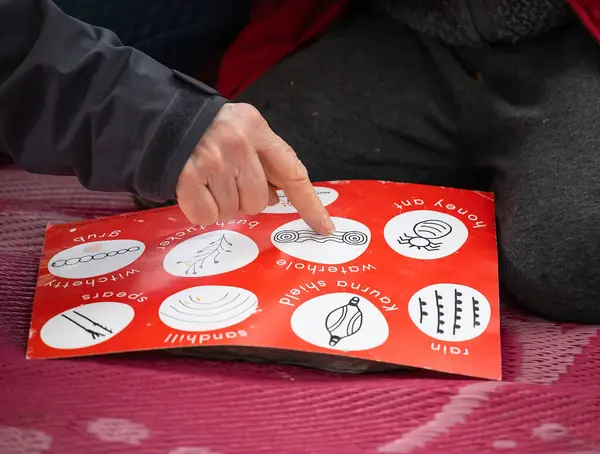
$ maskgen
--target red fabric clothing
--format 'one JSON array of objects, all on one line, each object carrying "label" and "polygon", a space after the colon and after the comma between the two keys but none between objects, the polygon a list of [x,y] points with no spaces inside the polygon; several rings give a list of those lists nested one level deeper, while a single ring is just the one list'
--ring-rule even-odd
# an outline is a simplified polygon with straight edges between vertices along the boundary
[{"label": "red fabric clothing", "polygon": [[252,15],[249,23],[243,30],[224,56],[219,69],[217,89],[225,97],[233,97],[283,58],[310,40],[318,36],[341,15],[347,3],[347,0],[255,0]]},{"label": "red fabric clothing", "polygon": [[[347,4],[347,0],[255,0],[254,7],[250,21],[224,56],[219,69],[217,89],[226,97],[232,98],[279,61],[309,41],[319,36],[340,16]],[[600,41],[600,0],[567,0],[593,35]]]},{"label": "red fabric clothing", "polygon": [[567,0],[571,5],[582,21],[596,39],[600,41],[600,0]]}]

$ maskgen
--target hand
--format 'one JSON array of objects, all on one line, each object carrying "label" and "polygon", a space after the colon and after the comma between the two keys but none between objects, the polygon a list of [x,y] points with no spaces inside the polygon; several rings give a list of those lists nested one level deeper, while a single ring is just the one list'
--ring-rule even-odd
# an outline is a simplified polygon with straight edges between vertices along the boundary
[{"label": "hand", "polygon": [[282,189],[299,214],[312,229],[321,234],[332,233],[335,229],[334,225],[312,186],[306,169],[289,145],[272,131],[266,121],[254,107],[246,104],[226,104],[220,110],[191,155],[180,174],[176,190],[179,207],[192,223],[207,226],[219,221],[230,220],[240,213],[259,214],[269,205],[279,202],[275,187]]}]

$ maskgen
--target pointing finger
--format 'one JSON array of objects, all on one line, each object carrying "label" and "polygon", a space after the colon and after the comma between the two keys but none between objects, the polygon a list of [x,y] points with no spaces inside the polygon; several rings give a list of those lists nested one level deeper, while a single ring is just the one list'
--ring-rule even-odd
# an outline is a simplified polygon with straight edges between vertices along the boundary
[{"label": "pointing finger", "polygon": [[269,127],[269,132],[264,139],[257,144],[257,151],[263,165],[267,179],[271,184],[282,189],[291,203],[297,210],[308,226],[317,232],[323,234],[332,233],[335,229],[333,223],[310,181],[306,167],[302,163],[288,144],[272,132]]}]

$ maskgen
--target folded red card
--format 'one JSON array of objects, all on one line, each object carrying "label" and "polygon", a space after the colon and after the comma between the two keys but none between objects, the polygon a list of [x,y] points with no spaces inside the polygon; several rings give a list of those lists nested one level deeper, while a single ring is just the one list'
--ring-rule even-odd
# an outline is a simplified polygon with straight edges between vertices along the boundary
[{"label": "folded red card", "polygon": [[372,181],[337,181],[314,185],[317,193],[330,212],[337,231],[325,237],[309,229],[282,192],[279,203],[256,216],[246,216],[208,227],[191,225],[176,206],[70,224],[48,226],[35,297],[27,358],[59,358],[153,349],[216,346],[269,348],[340,356],[500,380],[501,374],[497,256],[493,195],[486,193],[420,185]]}]

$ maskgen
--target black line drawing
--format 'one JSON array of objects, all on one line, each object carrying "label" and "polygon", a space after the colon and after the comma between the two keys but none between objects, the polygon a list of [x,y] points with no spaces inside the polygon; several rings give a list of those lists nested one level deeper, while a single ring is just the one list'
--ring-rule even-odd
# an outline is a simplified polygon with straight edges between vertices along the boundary
[{"label": "black line drawing", "polygon": [[109,333],[112,334],[113,332],[112,330],[95,321],[80,313],[74,310],[73,309],[73,313],[89,322],[94,326],[100,328]]},{"label": "black line drawing", "polygon": [[278,243],[282,244],[297,243],[303,243],[309,241],[320,243],[332,242],[349,245],[350,246],[358,246],[367,244],[369,238],[367,234],[359,231],[335,232],[329,235],[322,235],[311,230],[281,230],[274,235],[273,240]]},{"label": "black line drawing", "polygon": [[348,303],[333,310],[328,314],[325,320],[325,326],[330,336],[329,345],[333,347],[337,345],[341,340],[357,333],[363,325],[363,314],[358,305],[361,300],[357,297],[352,297]]},{"label": "black line drawing", "polygon": [[54,261],[50,265],[55,268],[59,268],[65,266],[72,266],[81,263],[89,263],[87,262],[102,260],[108,257],[113,257],[118,255],[122,255],[128,253],[136,252],[140,250],[140,246],[132,246],[132,247],[115,250],[111,251],[107,253],[100,253],[78,257],[72,257],[68,259]]},{"label": "black line drawing", "polygon": [[[222,319],[214,320],[215,319],[207,320],[194,320],[179,318],[169,314],[162,311],[159,313],[162,315],[169,318],[180,322],[198,324],[212,324],[225,322],[236,319],[237,317],[250,311],[254,312],[257,306],[258,301],[254,301],[252,304],[245,308],[241,311],[228,317]],[[248,297],[245,301],[246,301],[250,298]]]},{"label": "black line drawing", "polygon": [[444,307],[442,303],[442,297],[438,292],[437,290],[434,291],[437,311],[437,334],[444,334],[444,329],[443,331],[442,327],[445,323],[443,319],[444,315],[445,315],[443,311]]},{"label": "black line drawing", "polygon": [[[192,295],[189,295],[188,298],[190,301],[191,302],[195,304],[210,305],[220,302],[226,298],[229,294],[230,293],[226,292],[223,297],[220,298],[216,300],[209,302],[203,302],[201,303],[193,298]],[[239,293],[236,297],[236,298],[239,297]]]},{"label": "black line drawing", "polygon": [[230,247],[234,246],[226,238],[224,233],[219,239],[211,242],[205,247],[197,251],[191,260],[178,261],[177,264],[183,264],[187,266],[185,273],[187,275],[191,270],[193,275],[197,275],[197,268],[204,269],[205,262],[208,258],[212,257],[213,264],[217,264],[220,263],[218,259],[221,253],[231,253],[231,249],[225,249],[224,243]]},{"label": "black line drawing", "polygon": [[463,294],[457,290],[459,289],[455,289],[454,292],[454,305],[455,313],[453,327],[453,335],[456,335],[456,331],[460,329],[462,327],[459,323],[462,317],[459,315],[462,311],[462,310],[461,306],[463,302],[460,298]]},{"label": "black line drawing", "polygon": [[[250,296],[247,296],[246,299],[237,304],[236,305],[216,314],[210,314],[207,316],[214,315],[222,315],[243,305],[250,299]],[[208,315],[203,314],[183,312],[178,309],[173,305],[168,306],[179,314],[186,315],[194,317],[205,317]],[[237,299],[240,295],[239,294],[233,299],[225,304],[229,304]],[[203,309],[206,310],[217,309],[215,308]],[[218,307],[223,307],[223,305]],[[187,307],[188,309],[192,308]]]},{"label": "black line drawing", "polygon": [[428,316],[429,315],[428,312],[425,311],[427,303],[419,297],[419,302],[420,316],[419,323],[422,324],[423,322],[424,317]]},{"label": "black line drawing", "polygon": [[410,236],[403,233],[400,234],[397,240],[399,244],[408,244],[410,248],[424,249],[428,251],[438,251],[443,244],[443,242],[435,242],[431,240],[439,240],[449,235],[452,231],[451,225],[444,221],[435,219],[430,219],[428,220],[421,221],[414,225],[413,230],[415,236]]},{"label": "black line drawing", "polygon": [[476,327],[481,325],[480,321],[479,320],[480,316],[479,312],[480,310],[479,303],[480,302],[473,297],[472,296],[473,316],[473,327]]},{"label": "black line drawing", "polygon": [[[93,340],[97,339],[99,337],[104,337],[105,334],[88,328],[79,323],[63,313],[61,316],[77,326],[89,334],[90,334]],[[81,317],[85,318],[86,320],[90,320],[94,325],[102,328],[111,333],[111,331],[99,324],[97,324],[86,317],[74,311],[74,313]]]},{"label": "black line drawing", "polygon": [[177,300],[179,304],[187,309],[198,311],[214,310],[228,305],[235,301],[235,300],[241,296],[238,293],[233,299],[226,301],[218,306],[214,306],[215,303],[218,303],[225,299],[228,295],[227,292],[223,297],[218,300],[211,302],[205,303],[201,303],[197,301],[194,301],[193,296],[189,295],[188,299],[195,305],[203,307],[192,307],[188,301]]}]

